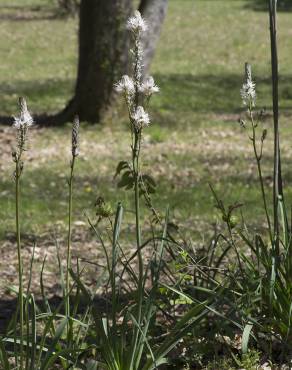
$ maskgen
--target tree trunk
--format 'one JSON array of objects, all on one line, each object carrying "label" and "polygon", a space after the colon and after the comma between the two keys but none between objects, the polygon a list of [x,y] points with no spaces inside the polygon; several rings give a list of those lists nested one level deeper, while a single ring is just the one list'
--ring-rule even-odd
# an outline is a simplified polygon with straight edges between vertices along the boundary
[{"label": "tree trunk", "polygon": [[[40,116],[36,118],[37,123],[48,125],[56,125],[73,120],[74,116],[78,115],[80,120],[92,123],[99,122],[113,100],[113,86],[128,69],[129,44],[130,38],[125,26],[128,18],[132,12],[132,0],[81,0],[80,9],[79,42],[79,52],[78,73],[74,96],[63,111],[54,116]],[[150,25],[143,40],[145,63],[145,75],[149,69],[159,36],[164,18],[166,14],[168,0],[141,0],[139,10]]]},{"label": "tree trunk", "polygon": [[77,114],[81,120],[93,123],[99,121],[103,112],[110,104],[112,96],[114,83],[124,74],[127,69],[128,60],[129,36],[125,28],[126,21],[131,13],[131,0],[82,0],[80,6],[79,45],[79,54],[78,73],[74,97],[63,111],[55,117],[57,122],[61,122],[72,120],[73,116]]},{"label": "tree trunk", "polygon": [[149,27],[147,31],[143,40],[144,54],[144,74],[147,74],[150,68],[150,65],[154,55],[161,31],[163,22],[167,12],[168,0],[141,0],[139,10],[147,22]]}]

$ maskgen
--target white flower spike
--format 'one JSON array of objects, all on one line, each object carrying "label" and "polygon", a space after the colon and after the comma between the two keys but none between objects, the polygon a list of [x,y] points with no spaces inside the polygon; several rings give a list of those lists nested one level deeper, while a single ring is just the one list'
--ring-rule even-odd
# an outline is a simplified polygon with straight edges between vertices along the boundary
[{"label": "white flower spike", "polygon": [[139,11],[135,11],[134,16],[130,17],[127,23],[127,29],[132,32],[135,33],[145,32],[147,29],[147,24],[141,15]]},{"label": "white flower spike", "polygon": [[250,64],[246,63],[245,66],[245,70],[246,80],[241,89],[240,92],[243,103],[245,106],[249,106],[251,104],[254,108],[255,104],[256,98],[256,93],[255,88],[256,84],[252,81],[251,71],[251,67]]},{"label": "white flower spike", "polygon": [[31,115],[28,110],[26,102],[24,98],[20,98],[19,100],[20,110],[20,116],[18,117],[14,117],[14,121],[13,126],[18,129],[20,129],[24,127],[30,127],[33,123],[33,119]]}]

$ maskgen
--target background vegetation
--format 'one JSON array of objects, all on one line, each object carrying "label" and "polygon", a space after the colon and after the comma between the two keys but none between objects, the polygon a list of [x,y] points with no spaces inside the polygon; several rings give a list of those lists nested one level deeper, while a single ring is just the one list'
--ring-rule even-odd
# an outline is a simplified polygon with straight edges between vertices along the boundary
[{"label": "background vegetation", "polygon": [[[271,123],[270,119],[271,101],[268,26],[267,12],[252,11],[247,1],[181,1],[171,0],[169,6],[169,11],[151,71],[162,91],[152,104],[153,123],[144,138],[148,161],[154,166],[154,174],[159,184],[157,198],[162,208],[168,201],[176,218],[191,225],[194,232],[200,232],[205,221],[207,229],[215,220],[213,202],[206,188],[207,183],[216,181],[217,189],[232,201],[240,201],[249,206],[242,209],[251,223],[262,211],[257,205],[258,192],[255,182],[251,152],[246,138],[237,124],[240,113],[240,103],[239,88],[243,78],[242,69],[243,61],[248,60],[254,67],[254,76],[258,86],[258,107],[267,107],[268,144],[264,154],[266,158],[264,172],[265,182],[269,184],[271,179]],[[15,114],[18,94],[26,96],[33,114],[61,109],[72,94],[76,70],[76,46],[77,18],[60,19],[55,16],[55,8],[46,1],[32,0],[7,2],[0,0],[2,22],[0,28],[2,52],[3,56],[0,68],[1,114]],[[59,201],[67,190],[64,186],[69,153],[64,144],[68,137],[69,128],[60,128],[35,130],[30,144],[31,148],[29,154],[32,160],[28,175],[24,182],[24,227],[26,231],[46,231],[49,225],[58,222],[62,223],[67,207]],[[116,163],[128,149],[124,110],[113,111],[102,126],[88,127],[84,122],[81,127],[82,153],[77,175],[78,187],[75,196],[78,201],[75,211],[77,219],[82,219],[83,210],[91,207],[96,196],[101,194],[113,202],[128,196],[121,191],[116,192],[116,183],[113,179]],[[291,35],[290,13],[282,12],[279,16],[280,96],[283,149],[284,177],[289,181],[291,174],[286,158],[290,156],[291,129],[289,123],[290,119],[292,91],[290,61],[292,52],[289,46]],[[0,230],[2,236],[13,231],[13,211],[11,177],[10,145],[13,138],[10,134],[12,130],[3,127],[1,134],[1,154],[0,215],[2,219]],[[34,203],[30,202],[31,197],[38,200]]]},{"label": "background vegetation", "polygon": [[[45,313],[41,314],[28,287],[25,297],[22,286],[19,292],[22,322],[26,321],[27,336],[31,341],[33,350],[26,346],[26,368],[34,368],[32,351],[40,350],[35,346],[36,320],[44,320],[52,341],[47,341],[45,332],[43,338],[48,348],[47,355],[39,357],[40,369],[50,368],[49,362],[54,361],[53,350],[63,354],[62,367],[83,361],[83,356],[76,355],[84,348],[91,358],[106,361],[108,369],[121,369],[135,358],[139,368],[148,369],[157,368],[150,356],[146,362],[145,349],[149,338],[159,361],[177,343],[175,338],[184,338],[177,350],[186,356],[181,363],[199,366],[213,358],[210,349],[215,342],[221,360],[210,367],[231,369],[234,364],[251,370],[264,361],[266,355],[278,362],[287,361],[291,351],[291,231],[283,207],[277,220],[284,226],[279,240],[271,229],[268,239],[251,144],[237,121],[242,114],[239,90],[243,80],[243,62],[247,60],[253,65],[253,76],[257,84],[258,107],[264,107],[264,127],[269,132],[264,146],[263,179],[271,207],[273,154],[271,103],[270,54],[267,11],[261,11],[262,2],[236,1],[173,1],[169,3],[169,12],[152,69],[153,76],[162,90],[151,106],[152,124],[143,137],[143,168],[150,169],[158,184],[158,190],[153,198],[155,206],[162,211],[170,204],[169,230],[163,229],[160,248],[154,239],[151,248],[140,251],[139,231],[135,247],[133,216],[134,203],[131,194],[119,189],[114,175],[117,162],[128,157],[130,145],[125,108],[118,103],[99,126],[81,122],[80,156],[75,166],[72,249],[73,271],[67,258],[65,285],[57,279],[62,270],[68,213],[68,171],[70,159],[70,126],[50,128],[34,128],[31,133],[25,166],[25,176],[21,177],[21,220],[23,249],[18,241],[18,255],[24,258],[24,286],[31,283],[33,291],[38,295],[45,278],[46,292],[62,298],[65,305],[65,318],[56,311],[53,315],[48,301],[44,298]],[[33,113],[59,111],[72,94],[76,72],[76,43],[77,19],[58,17],[55,4],[43,1],[14,1],[8,4],[0,0],[2,22],[0,28],[5,59],[1,64],[2,74],[0,112],[4,115],[15,114],[17,95],[25,95]],[[12,148],[15,144],[15,133],[11,127],[0,126],[0,172],[0,238],[2,242],[0,267],[4,278],[0,288],[7,295],[16,290],[16,263]],[[282,161],[286,201],[291,195],[289,160],[291,156],[291,74],[289,70],[291,30],[289,12],[280,12],[279,17],[280,92]],[[109,223],[101,231],[87,228],[85,213],[95,220],[95,201],[100,195],[115,208],[119,199],[124,203],[125,224],[121,227],[123,209],[119,205],[114,223]],[[95,291],[90,294],[79,278],[79,261],[93,265],[91,275],[82,272],[82,278],[92,287],[96,283],[108,302],[103,312],[103,305],[94,305]],[[45,257],[49,266],[40,277],[29,268],[29,259],[33,252],[38,271]],[[5,363],[8,344],[11,338],[0,339],[0,360]],[[122,265],[137,247],[139,274],[136,265]],[[225,228],[226,236],[221,235],[209,245],[209,237],[218,228]],[[249,229],[237,227],[233,214],[244,217]],[[151,232],[159,232],[145,219],[143,238]],[[137,310],[133,309],[130,297],[124,307],[122,290],[127,288]],[[181,319],[171,332],[160,323],[170,323],[177,316]],[[69,298],[70,288],[69,280],[77,285],[75,299]],[[80,291],[88,312],[79,314]],[[121,279],[120,267],[130,276],[128,285]],[[152,315],[157,305],[167,320]],[[229,362],[224,355],[228,349],[237,354]],[[100,270],[107,263],[108,284]],[[250,340],[260,352],[246,350]],[[243,203],[242,207],[229,208],[227,213],[227,206],[238,202]],[[71,250],[71,217],[67,248]],[[105,258],[111,244],[111,265]],[[59,258],[56,264],[56,245],[61,247]],[[219,326],[214,321],[214,315],[223,319]],[[165,345],[158,339],[162,333],[166,336]],[[78,328],[80,336],[76,342],[73,333]],[[281,2],[281,10],[289,10],[289,6]],[[20,263],[18,269],[21,287],[22,275]],[[20,326],[21,347],[24,327]],[[218,196],[208,188],[212,183]],[[199,334],[194,334],[196,325],[200,328]],[[120,339],[127,341],[126,351]],[[4,290],[8,280],[10,292]],[[71,345],[65,354],[61,349]],[[69,313],[79,318],[74,322]],[[165,243],[168,255],[163,256]],[[15,160],[18,171],[22,165]],[[102,237],[110,238],[104,245]],[[172,238],[172,233],[178,237],[179,242]],[[121,368],[113,363],[121,361]],[[122,285],[116,290],[117,280]],[[69,305],[74,301],[73,311]]]}]

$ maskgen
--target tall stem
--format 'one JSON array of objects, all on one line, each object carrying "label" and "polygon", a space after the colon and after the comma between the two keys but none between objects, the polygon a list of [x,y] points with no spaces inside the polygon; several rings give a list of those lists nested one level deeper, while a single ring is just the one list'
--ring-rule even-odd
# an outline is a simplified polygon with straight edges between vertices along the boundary
[{"label": "tall stem", "polygon": [[22,260],[21,249],[20,226],[19,215],[20,187],[20,177],[21,173],[20,164],[20,157],[16,161],[15,177],[15,181],[16,187],[15,185],[16,215],[16,233],[17,243],[18,265],[19,289],[18,299],[19,303],[20,321],[20,370],[24,369],[23,368],[23,336],[24,314],[23,291],[23,276],[22,278],[23,271]]},{"label": "tall stem", "polygon": [[[138,260],[138,267],[139,271],[138,282],[138,309],[137,322],[140,326],[142,315],[143,293],[143,262],[141,250],[141,239],[140,216],[139,188],[139,175],[140,177],[139,161],[141,133],[135,129],[134,134],[134,145],[132,148],[132,161],[134,176],[134,192],[135,210],[136,232],[136,244]],[[137,348],[136,347],[138,341],[139,331],[137,327],[133,336],[133,348]],[[130,362],[129,367],[131,370],[133,365],[135,355],[135,351],[133,351]]]},{"label": "tall stem", "polygon": [[272,81],[273,89],[273,107],[274,129],[274,160],[273,183],[273,197],[274,219],[274,232],[275,244],[277,255],[279,254],[279,229],[278,208],[278,204],[279,196],[283,196],[280,154],[279,127],[279,118],[278,95],[278,65],[277,42],[277,34],[276,11],[277,4],[276,0],[270,0],[269,5],[270,30],[271,50]]},{"label": "tall stem", "polygon": [[[143,293],[143,263],[142,254],[140,249],[141,245],[140,213],[139,191],[140,169],[139,157],[140,153],[141,137],[141,132],[138,128],[134,128],[134,136],[133,159],[134,180],[135,204],[136,232],[136,238],[138,261],[139,274],[138,293],[138,322],[140,325],[142,307]],[[142,55],[141,45],[140,34],[137,34],[135,38],[134,55],[135,53],[134,74],[135,95],[134,102],[134,108],[136,112],[139,104],[139,87],[141,83],[141,71],[142,63],[141,59]]]},{"label": "tall stem", "polygon": [[264,205],[264,208],[268,225],[269,232],[271,244],[273,242],[272,229],[271,223],[269,215],[266,197],[266,194],[263,179],[261,166],[261,162],[262,150],[259,156],[256,144],[256,140],[255,125],[252,111],[251,104],[250,103],[249,109],[249,113],[251,121],[253,134],[252,139],[254,153],[257,163],[258,172],[261,189],[262,197]]},{"label": "tall stem", "polygon": [[70,289],[70,278],[69,271],[71,267],[71,248],[72,226],[72,209],[73,187],[74,166],[75,162],[75,156],[72,156],[71,167],[70,175],[68,185],[69,183],[69,196],[68,217],[68,225],[67,246],[66,268],[66,313],[67,319],[70,315],[70,295],[69,297]]},{"label": "tall stem", "polygon": [[136,349],[139,338],[139,328],[142,323],[142,310],[144,293],[143,278],[143,272],[144,272],[141,248],[141,238],[140,215],[140,202],[139,198],[140,176],[140,165],[139,161],[141,144],[141,138],[142,126],[136,125],[131,113],[137,112],[140,98],[139,91],[141,84],[142,72],[141,74],[142,64],[142,55],[143,53],[141,45],[141,29],[137,32],[134,32],[134,55],[135,57],[133,69],[135,90],[134,95],[128,107],[130,113],[132,144],[132,164],[134,180],[134,194],[135,210],[136,232],[136,246],[137,250],[139,274],[138,278],[137,307],[137,320],[138,326],[135,330],[132,341],[133,349],[128,368],[130,369],[137,368],[133,361],[138,360],[139,356],[136,352]]},{"label": "tall stem", "polygon": [[140,166],[139,162],[140,144],[140,132],[135,132],[134,142],[133,157],[133,163],[135,182],[134,186],[135,196],[135,209],[136,231],[136,242],[138,259],[139,271],[139,298],[142,294],[142,290],[143,270],[143,263],[141,249],[140,250],[141,243],[141,239],[140,216],[140,211],[139,188]]}]

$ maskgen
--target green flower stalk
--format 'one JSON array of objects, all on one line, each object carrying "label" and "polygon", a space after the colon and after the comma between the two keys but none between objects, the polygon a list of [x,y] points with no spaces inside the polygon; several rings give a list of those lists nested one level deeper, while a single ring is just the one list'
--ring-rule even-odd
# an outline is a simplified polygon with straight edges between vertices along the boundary
[{"label": "green flower stalk", "polygon": [[134,43],[134,47],[131,51],[134,57],[133,66],[133,77],[129,77],[128,75],[124,75],[121,79],[115,86],[116,91],[124,95],[129,114],[132,143],[131,147],[132,151],[132,169],[134,181],[135,203],[136,225],[136,237],[138,253],[140,277],[143,274],[142,261],[140,250],[141,243],[140,220],[139,191],[141,181],[140,160],[141,142],[143,129],[150,125],[150,118],[145,108],[146,105],[153,94],[159,92],[159,88],[155,84],[153,77],[149,76],[143,82],[143,52],[141,40],[142,33],[146,31],[148,27],[138,10],[137,10],[132,17],[130,17],[127,23],[127,28],[132,34]]},{"label": "green flower stalk", "polygon": [[[135,205],[136,227],[136,240],[138,256],[140,284],[142,284],[143,268],[143,263],[140,249],[141,243],[140,216],[139,191],[141,181],[140,160],[141,141],[143,129],[150,125],[150,119],[148,114],[145,109],[145,104],[153,94],[160,90],[155,84],[153,77],[149,77],[144,81],[142,80],[143,72],[142,74],[143,65],[142,61],[143,57],[143,52],[141,40],[142,33],[147,30],[147,24],[138,11],[136,11],[133,17],[130,17],[127,23],[127,28],[133,36],[134,46],[132,53],[134,57],[133,66],[133,78],[126,75],[122,77],[120,81],[115,86],[116,91],[123,94],[128,108],[131,132],[132,142],[131,148],[132,150],[132,169],[134,181]],[[142,285],[139,285],[139,292],[142,293]],[[138,300],[141,301],[142,297]]]},{"label": "green flower stalk", "polygon": [[72,216],[73,194],[73,189],[74,171],[75,161],[79,153],[79,118],[76,116],[74,119],[72,129],[72,143],[71,147],[72,157],[70,165],[70,176],[68,181],[69,189],[69,194],[68,217],[68,227],[67,244],[66,267],[66,316],[69,317],[70,315],[70,278],[69,271],[71,267],[71,249],[72,227]]},{"label": "green flower stalk", "polygon": [[19,99],[20,113],[20,117],[14,117],[14,122],[13,126],[17,129],[17,138],[18,144],[16,150],[12,154],[13,161],[15,162],[15,170],[14,174],[15,182],[15,205],[16,237],[17,245],[18,265],[19,289],[18,297],[19,313],[20,337],[20,370],[23,370],[23,351],[24,311],[23,288],[23,267],[21,249],[20,219],[20,179],[23,172],[24,162],[23,164],[22,156],[26,148],[29,127],[33,124],[33,119],[28,110],[26,102],[24,98],[20,97]]},{"label": "green flower stalk", "polygon": [[[257,144],[256,129],[259,123],[255,121],[253,109],[256,104],[256,91],[255,89],[256,85],[252,79],[252,75],[251,66],[249,63],[245,63],[245,81],[240,91],[241,97],[242,97],[243,105],[247,107],[247,112],[248,116],[251,126],[252,133],[250,137],[251,141],[252,141],[254,153],[257,164],[259,179],[261,190],[265,213],[268,225],[270,240],[273,244],[273,238],[272,227],[269,214],[264,183],[262,173],[261,163],[263,151],[263,144],[266,137],[267,131],[265,130],[263,131],[260,142],[260,148],[258,148]],[[243,127],[245,124],[243,121]]]}]

